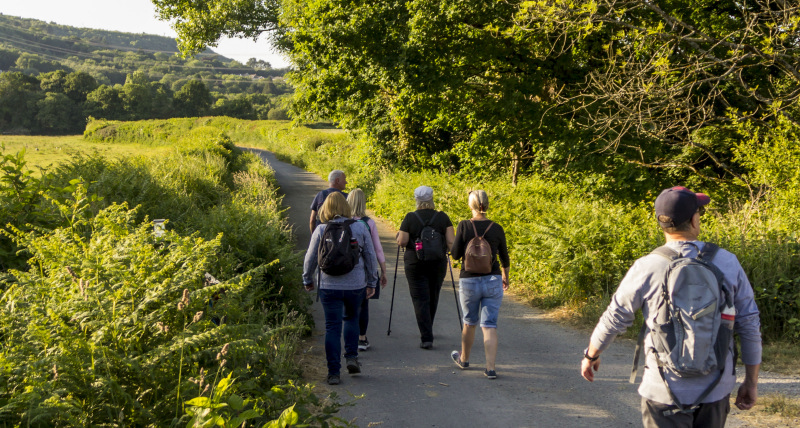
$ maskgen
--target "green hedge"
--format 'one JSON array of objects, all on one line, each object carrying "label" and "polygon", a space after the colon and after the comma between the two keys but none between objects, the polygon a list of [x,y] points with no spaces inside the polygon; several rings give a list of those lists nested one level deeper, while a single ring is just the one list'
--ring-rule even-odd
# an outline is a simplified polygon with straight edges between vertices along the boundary
[{"label": "green hedge", "polygon": [[[38,211],[49,213],[40,224],[25,228],[11,223],[3,232],[29,259],[26,269],[9,270],[0,276],[4,314],[0,326],[0,425],[18,426],[185,425],[205,400],[225,400],[226,408],[214,407],[207,415],[231,420],[246,417],[258,425],[276,418],[291,405],[303,424],[346,424],[333,417],[339,405],[319,401],[312,388],[296,381],[301,374],[295,357],[300,336],[308,331],[308,298],[297,285],[301,263],[293,248],[272,172],[255,156],[236,149],[229,137],[218,129],[204,125],[194,130],[179,128],[175,151],[157,158],[74,158],[49,175]],[[160,238],[153,235],[152,218],[167,218],[167,234]],[[146,129],[153,123],[142,122],[123,126]],[[17,175],[21,168],[8,168],[4,173]],[[233,387],[221,387],[230,376]],[[207,273],[221,281],[209,281]]]},{"label": "green hedge", "polygon": [[[413,188],[424,183],[434,188],[437,207],[445,211],[456,222],[471,216],[467,206],[468,191],[475,189],[485,189],[490,197],[490,217],[505,227],[511,253],[512,279],[518,293],[548,306],[568,304],[580,310],[597,311],[598,302],[606,302],[633,261],[664,242],[663,234],[653,220],[652,203],[660,189],[651,189],[651,200],[633,203],[597,194],[591,189],[585,189],[532,176],[523,177],[515,187],[505,180],[466,182],[451,175],[432,171],[424,172],[391,171],[361,160],[360,154],[370,151],[354,138],[342,142],[314,143],[320,136],[305,139],[297,134],[281,138],[274,138],[262,146],[276,152],[285,159],[321,175],[336,167],[348,172],[349,188],[362,187],[368,190],[369,207],[398,227],[406,212],[414,209]],[[703,221],[702,239],[718,243],[738,256],[754,288],[757,302],[761,311],[762,330],[766,339],[800,340],[800,235],[795,231],[787,231],[786,224],[800,224],[800,214],[777,202],[760,205],[729,206],[723,196],[711,195],[714,203]]]}]

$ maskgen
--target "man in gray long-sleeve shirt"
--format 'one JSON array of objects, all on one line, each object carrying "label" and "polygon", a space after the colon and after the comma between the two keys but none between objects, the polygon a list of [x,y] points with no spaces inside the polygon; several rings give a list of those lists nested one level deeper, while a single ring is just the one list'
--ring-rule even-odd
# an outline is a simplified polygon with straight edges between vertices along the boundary
[{"label": "man in gray long-sleeve shirt", "polygon": [[[733,351],[733,340],[718,384],[701,400],[701,404],[690,412],[670,412],[678,408],[669,392],[681,403],[694,403],[720,375],[718,370],[704,376],[681,377],[664,369],[664,379],[659,372],[659,362],[653,350],[653,341],[650,333],[643,339],[646,352],[644,374],[638,391],[642,398],[642,414],[644,427],[723,427],[730,408],[729,397],[735,386]],[[600,354],[610,345],[614,338],[631,326],[637,310],[641,309],[646,323],[650,329],[662,289],[666,265],[663,256],[651,253],[637,260],[624,277],[593,333],[581,364],[581,375],[591,382],[600,364]],[[733,293],[733,302],[736,310],[734,328],[740,339],[742,360],[746,368],[745,380],[738,390],[735,405],[742,410],[752,409],[757,397],[757,382],[761,359],[761,341],[759,312],[754,300],[753,289],[735,255],[720,248],[711,262],[722,272],[725,282]],[[685,257],[696,257],[706,244],[697,240],[700,232],[700,217],[711,198],[701,193],[694,193],[683,187],[675,187],[663,191],[655,201],[656,216],[665,235],[666,246]]]}]

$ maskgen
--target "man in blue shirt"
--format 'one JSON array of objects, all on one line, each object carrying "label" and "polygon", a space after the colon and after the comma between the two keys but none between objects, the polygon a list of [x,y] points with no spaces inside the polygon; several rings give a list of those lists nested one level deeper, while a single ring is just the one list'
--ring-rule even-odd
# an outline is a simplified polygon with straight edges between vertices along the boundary
[{"label": "man in blue shirt", "polygon": [[[723,427],[730,408],[729,396],[735,385],[733,341],[731,341],[723,373],[716,371],[704,376],[680,377],[664,369],[662,379],[651,333],[644,338],[647,362],[638,392],[642,397],[641,406],[644,427]],[[600,364],[600,355],[616,337],[633,324],[636,310],[641,310],[649,328],[654,329],[652,317],[656,313],[663,282],[665,265],[662,256],[651,253],[637,260],[624,277],[593,333],[581,364],[581,375],[591,383]],[[734,331],[738,334],[741,346],[741,358],[746,370],[745,378],[737,393],[735,404],[741,410],[751,409],[757,400],[757,383],[762,354],[759,311],[754,300],[753,289],[735,255],[720,248],[711,261],[720,271],[733,293],[733,302],[736,309]],[[706,194],[692,192],[684,187],[673,187],[662,192],[655,201],[655,213],[666,239],[666,246],[685,257],[696,257],[707,243],[698,240],[701,216],[710,199]],[[676,411],[675,398],[681,403],[701,402],[698,406],[684,412]],[[710,391],[705,392],[718,377],[719,381]]]},{"label": "man in blue shirt", "polygon": [[347,198],[347,193],[343,192],[347,184],[345,172],[339,170],[332,170],[328,176],[329,188],[321,191],[316,195],[310,207],[311,211],[309,227],[312,234],[319,223],[318,220],[318,212],[320,208],[329,194],[334,191],[342,193],[345,198]]}]

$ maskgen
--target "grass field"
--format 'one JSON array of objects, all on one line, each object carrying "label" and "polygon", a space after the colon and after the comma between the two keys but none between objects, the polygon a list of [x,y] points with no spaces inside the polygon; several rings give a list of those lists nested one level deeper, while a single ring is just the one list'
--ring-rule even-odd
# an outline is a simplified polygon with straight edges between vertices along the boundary
[{"label": "grass field", "polygon": [[60,136],[20,136],[0,135],[0,154],[12,154],[25,150],[25,158],[30,168],[38,175],[40,169],[46,169],[74,156],[97,154],[110,157],[123,157],[152,154],[171,150],[169,146],[158,147],[146,146],[138,144],[111,144],[85,141],[82,135]]}]

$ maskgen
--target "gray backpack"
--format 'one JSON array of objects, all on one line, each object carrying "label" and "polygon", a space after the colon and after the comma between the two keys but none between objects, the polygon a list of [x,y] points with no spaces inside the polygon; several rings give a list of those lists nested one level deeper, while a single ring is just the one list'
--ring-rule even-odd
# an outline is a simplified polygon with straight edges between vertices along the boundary
[{"label": "gray backpack", "polygon": [[[684,257],[669,247],[663,246],[656,249],[651,253],[664,257],[668,263],[655,306],[657,308],[643,324],[636,349],[630,381],[634,383],[641,348],[647,332],[652,336],[653,350],[658,362],[658,369],[671,397],[678,408],[664,413],[691,412],[717,385],[723,373],[733,334],[733,295],[725,284],[721,271],[711,263],[719,247],[707,242],[696,258]],[[694,403],[687,405],[679,402],[670,390],[665,375],[665,370],[677,376],[685,378],[703,376],[718,370],[719,375]]]}]

